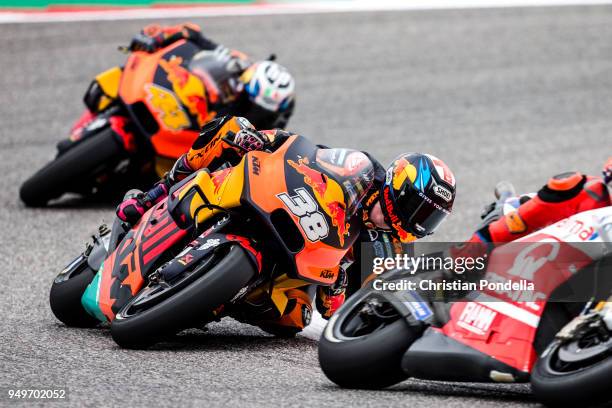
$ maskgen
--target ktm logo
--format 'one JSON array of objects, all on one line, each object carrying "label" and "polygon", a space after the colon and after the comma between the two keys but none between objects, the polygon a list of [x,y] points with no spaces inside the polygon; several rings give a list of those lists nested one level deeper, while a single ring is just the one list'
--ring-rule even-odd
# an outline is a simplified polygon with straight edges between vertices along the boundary
[{"label": "ktm logo", "polygon": [[320,277],[326,279],[330,279],[334,277],[335,275],[332,271],[328,270],[324,270],[320,273]]}]

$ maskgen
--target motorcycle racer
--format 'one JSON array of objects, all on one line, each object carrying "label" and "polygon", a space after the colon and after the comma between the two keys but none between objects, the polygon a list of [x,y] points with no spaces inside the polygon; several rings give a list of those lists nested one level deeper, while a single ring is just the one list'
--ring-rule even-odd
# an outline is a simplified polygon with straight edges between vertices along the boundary
[{"label": "motorcycle racer", "polygon": [[[186,40],[196,45],[204,51],[213,51],[217,58],[225,62],[225,69],[228,77],[226,89],[222,89],[226,94],[218,102],[208,101],[210,109],[217,112],[217,116],[233,115],[246,117],[259,128],[284,128],[292,115],[295,103],[295,81],[286,68],[271,60],[255,62],[250,61],[246,55],[238,51],[229,49],[212,41],[203,35],[199,26],[192,23],[184,23],[174,26],[162,26],[155,24],[145,26],[132,40],[128,48],[131,51],[141,51],[152,53],[173,43],[180,40]],[[197,66],[198,54],[193,59]]]},{"label": "motorcycle racer", "polygon": [[[316,305],[323,318],[328,318],[342,305],[348,288],[349,295],[360,286],[360,243],[377,241],[389,246],[399,243],[407,243],[431,234],[451,212],[455,196],[455,180],[453,174],[444,162],[431,155],[412,153],[400,155],[386,171],[379,163],[367,153],[343,149],[328,149],[322,147],[322,151],[329,153],[331,168],[346,175],[368,166],[373,168],[373,178],[356,180],[351,189],[359,194],[357,211],[361,212],[362,226],[360,236],[341,266],[338,280],[331,286],[321,286],[317,288]],[[246,152],[257,150],[275,151],[293,134],[279,129],[258,131],[246,118],[225,116],[212,121],[205,125],[189,152],[180,157],[172,168],[156,186],[147,192],[127,199],[117,207],[117,214],[120,219],[130,224],[135,224],[146,211],[168,195],[171,187],[199,169],[206,168],[213,171],[236,165]],[[307,325],[311,310],[311,298],[305,291],[294,290],[292,296],[301,307],[291,309],[276,322],[262,322],[261,326],[270,332],[279,333],[282,326],[300,330]],[[301,166],[292,162],[296,169]]]},{"label": "motorcycle racer", "polygon": [[603,166],[603,178],[584,174],[575,171],[563,173],[550,178],[547,183],[535,194],[520,196],[517,210],[504,215],[501,214],[501,208],[489,207],[482,216],[488,220],[476,232],[468,242],[507,242],[515,240],[577,213],[611,205],[610,193],[606,185],[612,184],[612,158],[611,156]]}]

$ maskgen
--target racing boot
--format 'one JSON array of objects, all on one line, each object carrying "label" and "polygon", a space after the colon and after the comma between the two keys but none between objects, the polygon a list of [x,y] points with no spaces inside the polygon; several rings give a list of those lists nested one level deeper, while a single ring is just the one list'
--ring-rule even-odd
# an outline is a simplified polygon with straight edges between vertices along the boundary
[{"label": "racing boot", "polygon": [[257,325],[263,330],[276,336],[285,338],[294,336],[310,324],[312,316],[312,299],[306,290],[298,289],[292,289],[285,292],[289,300],[283,314],[277,319],[260,322]]},{"label": "racing boot", "polygon": [[344,303],[346,295],[345,294],[348,283],[348,277],[346,272],[343,267],[340,267],[338,277],[332,286],[320,286],[317,288],[316,305],[317,309],[324,319],[328,320],[339,307]]}]

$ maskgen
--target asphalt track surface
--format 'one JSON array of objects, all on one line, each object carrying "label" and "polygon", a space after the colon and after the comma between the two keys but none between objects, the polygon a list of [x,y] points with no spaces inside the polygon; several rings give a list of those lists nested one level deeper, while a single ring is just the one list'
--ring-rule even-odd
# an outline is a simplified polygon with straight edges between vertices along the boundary
[{"label": "asphalt track surface", "polygon": [[[400,12],[197,19],[213,39],[262,58],[273,52],[295,73],[300,98],[291,128],[323,144],[366,149],[386,163],[402,150],[428,151],[446,160],[458,179],[458,195],[455,214],[439,230],[436,240],[459,240],[468,236],[477,222],[481,207],[491,199],[493,186],[502,178],[512,180],[520,191],[533,191],[543,184],[548,176],[571,168],[595,173],[612,148],[612,8],[606,7]],[[55,142],[63,136],[80,111],[82,95],[93,75],[125,59],[115,48],[126,43],[144,22],[0,25],[0,256],[1,262],[0,309],[0,387],[67,387],[70,406],[193,406],[272,406],[428,406],[463,407],[536,405],[526,385],[463,384],[409,381],[382,392],[340,390],[326,379],[317,365],[316,343],[311,339],[279,340],[249,326],[230,321],[212,325],[209,331],[192,331],[150,351],[127,351],[117,348],[106,329],[71,330],[56,322],[48,307],[48,291],[54,275],[83,248],[84,242],[101,220],[111,221],[113,208],[102,206],[83,208],[72,202],[45,211],[25,209],[16,198],[19,184],[53,155]],[[13,405],[2,395],[0,405]]]}]

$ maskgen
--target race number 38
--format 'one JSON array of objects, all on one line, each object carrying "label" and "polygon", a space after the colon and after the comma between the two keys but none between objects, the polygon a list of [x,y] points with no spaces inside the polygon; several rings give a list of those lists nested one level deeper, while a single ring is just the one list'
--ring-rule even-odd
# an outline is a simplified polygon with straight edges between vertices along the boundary
[{"label": "race number 38", "polygon": [[328,236],[329,231],[329,227],[322,213],[319,211],[317,203],[311,195],[303,188],[299,188],[295,190],[296,195],[290,196],[285,193],[278,194],[277,196],[285,205],[299,220],[300,225],[309,240],[315,242]]}]

